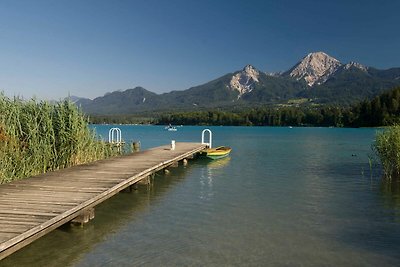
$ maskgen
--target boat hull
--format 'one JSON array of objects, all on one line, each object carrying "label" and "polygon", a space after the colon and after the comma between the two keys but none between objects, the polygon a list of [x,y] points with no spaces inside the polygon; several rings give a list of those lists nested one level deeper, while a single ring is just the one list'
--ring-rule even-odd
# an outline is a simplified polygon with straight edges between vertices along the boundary
[{"label": "boat hull", "polygon": [[201,152],[201,156],[203,156],[214,160],[226,157],[230,154],[231,150],[231,148],[227,147],[219,147],[215,149],[206,149]]},{"label": "boat hull", "polygon": [[214,160],[217,159],[219,159],[227,157],[229,154],[230,153],[227,153],[223,155],[206,155],[206,157]]}]

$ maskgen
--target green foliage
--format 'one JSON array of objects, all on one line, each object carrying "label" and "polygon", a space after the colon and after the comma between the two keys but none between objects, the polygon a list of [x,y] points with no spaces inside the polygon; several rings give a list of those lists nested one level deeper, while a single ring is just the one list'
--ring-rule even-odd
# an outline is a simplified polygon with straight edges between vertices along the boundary
[{"label": "green foliage", "polygon": [[373,146],[376,152],[379,157],[383,167],[385,176],[389,180],[400,177],[400,125],[395,125],[388,128],[383,131],[377,133],[375,142]]},{"label": "green foliage", "polygon": [[309,107],[305,108],[291,107],[268,107],[266,106],[249,109],[245,109],[237,112],[216,110],[212,111],[185,112],[165,114],[161,115],[158,122],[160,124],[164,124],[203,125],[220,125],[273,126],[342,126],[342,109],[333,107],[315,108]]},{"label": "green foliage", "polygon": [[130,115],[94,115],[90,116],[90,123],[97,124],[152,124],[156,123],[156,120],[152,117],[140,114],[134,114]]},{"label": "green foliage", "polygon": [[248,125],[271,126],[315,126],[356,127],[373,127],[391,125],[395,123],[400,123],[400,88],[396,88],[370,100],[366,100],[349,108],[329,105],[315,106],[305,105],[307,106],[268,106],[252,108],[245,108],[239,111],[222,111],[218,110],[208,111],[184,112],[178,112],[160,115],[159,120],[159,124],[188,124],[197,125],[201,124],[210,125]]},{"label": "green foliage", "polygon": [[97,140],[94,134],[87,126],[88,121],[72,102],[66,101],[52,105],[44,101],[38,102],[34,100],[24,101],[16,98],[10,99],[0,94],[0,183],[4,183],[16,179],[23,178],[58,169],[89,162],[111,156],[116,153],[103,142]]},{"label": "green foliage", "polygon": [[372,100],[366,100],[355,106],[351,109],[351,113],[359,115],[354,118],[354,119],[349,126],[369,127],[384,126],[392,125],[400,122],[400,111],[399,107],[400,99],[400,87],[398,87],[373,98]]},{"label": "green foliage", "polygon": [[395,123],[400,123],[400,86],[370,100],[365,100],[351,107],[347,107],[328,105],[314,105],[306,103],[306,105],[287,105],[261,105],[251,108],[238,105],[233,108],[225,107],[225,108],[190,111],[148,112],[137,113],[129,115],[97,115],[91,117],[91,123],[114,123],[137,124],[164,124],[187,125],[243,125],[266,126],[323,126],[346,127],[372,127],[392,125]]}]

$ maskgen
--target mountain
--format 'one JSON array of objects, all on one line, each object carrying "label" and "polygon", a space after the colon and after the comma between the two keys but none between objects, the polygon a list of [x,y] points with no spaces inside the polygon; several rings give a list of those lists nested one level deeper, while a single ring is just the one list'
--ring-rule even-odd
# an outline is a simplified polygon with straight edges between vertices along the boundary
[{"label": "mountain", "polygon": [[308,90],[304,91],[300,95],[307,98],[318,99],[318,103],[332,103],[349,105],[366,99],[370,99],[388,90],[400,85],[400,68],[395,68],[387,70],[380,70],[370,67],[364,66],[358,63],[351,62],[347,64],[344,64],[323,83],[312,87]]},{"label": "mountain", "polygon": [[181,91],[172,91],[168,93],[156,94],[141,87],[120,91],[115,91],[96,98],[92,100],[77,98],[76,103],[82,107],[84,111],[90,114],[129,114],[141,112],[180,110],[197,110],[213,108],[226,108],[231,109],[243,107],[251,107],[266,104],[272,105],[281,104],[287,104],[299,98],[302,102],[307,99],[306,103],[348,105],[364,99],[373,97],[400,84],[400,68],[394,68],[386,70],[380,70],[372,67],[368,67],[356,62],[351,62],[344,64],[323,52],[316,52],[309,54],[287,71],[273,74],[264,73],[251,65],[247,65],[241,70],[227,74],[204,84]]},{"label": "mountain", "polygon": [[260,72],[252,66],[250,65],[246,65],[244,69],[241,71],[233,75],[230,81],[229,86],[232,90],[237,90],[239,93],[238,98],[240,98],[243,94],[250,93],[254,88],[257,82],[258,84],[259,82]]},{"label": "mountain", "polygon": [[285,76],[289,76],[294,78],[297,80],[305,80],[308,86],[319,85],[327,81],[342,65],[338,60],[330,56],[323,52],[316,52],[309,54],[305,57],[292,68],[288,71],[282,74]]},{"label": "mountain", "polygon": [[71,96],[67,97],[71,102],[75,103],[79,103],[81,105],[86,105],[90,104],[92,100],[88,98],[84,98],[76,96]]},{"label": "mountain", "polygon": [[91,114],[128,114],[140,110],[149,110],[159,105],[159,95],[149,91],[141,87],[136,87],[136,88],[123,91],[116,91],[108,93],[101,97],[97,97],[89,102],[85,99],[80,99],[75,103],[82,107],[85,112]]}]

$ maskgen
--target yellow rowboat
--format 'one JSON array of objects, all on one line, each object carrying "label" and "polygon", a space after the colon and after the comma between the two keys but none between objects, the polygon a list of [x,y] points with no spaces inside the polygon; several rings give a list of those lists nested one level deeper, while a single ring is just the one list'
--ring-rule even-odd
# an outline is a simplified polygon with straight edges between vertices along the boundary
[{"label": "yellow rowboat", "polygon": [[223,158],[229,155],[232,149],[229,147],[222,146],[215,148],[211,148],[205,149],[200,152],[200,155],[203,156],[213,159],[216,159]]}]

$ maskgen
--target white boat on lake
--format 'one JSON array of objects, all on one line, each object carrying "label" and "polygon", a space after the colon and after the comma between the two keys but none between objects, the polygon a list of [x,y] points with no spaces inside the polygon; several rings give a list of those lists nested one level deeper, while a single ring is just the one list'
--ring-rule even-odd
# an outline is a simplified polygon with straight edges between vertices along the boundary
[{"label": "white boat on lake", "polygon": [[165,127],[165,129],[169,131],[177,131],[177,128],[173,126],[171,124]]}]

